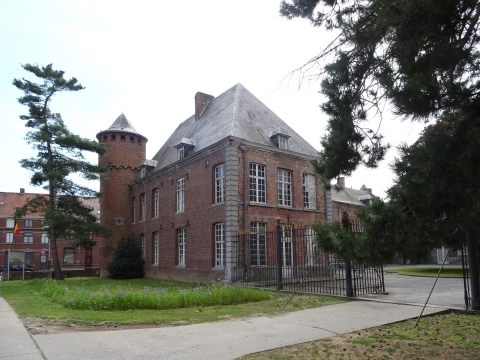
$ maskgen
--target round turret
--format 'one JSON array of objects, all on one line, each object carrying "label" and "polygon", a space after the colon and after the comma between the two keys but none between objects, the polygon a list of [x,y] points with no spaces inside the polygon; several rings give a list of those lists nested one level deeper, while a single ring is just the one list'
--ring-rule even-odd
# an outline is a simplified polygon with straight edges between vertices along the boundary
[{"label": "round turret", "polygon": [[117,243],[121,236],[130,234],[132,221],[131,201],[129,193],[129,183],[138,177],[140,164],[146,160],[146,144],[149,139],[138,133],[122,113],[107,130],[100,131],[96,136],[99,142],[103,143],[108,151],[99,157],[98,163],[110,169],[108,176],[100,180],[100,191],[103,195],[100,199],[100,223],[112,229],[112,237],[103,240],[100,246],[100,262],[101,276],[106,276],[106,266]]}]

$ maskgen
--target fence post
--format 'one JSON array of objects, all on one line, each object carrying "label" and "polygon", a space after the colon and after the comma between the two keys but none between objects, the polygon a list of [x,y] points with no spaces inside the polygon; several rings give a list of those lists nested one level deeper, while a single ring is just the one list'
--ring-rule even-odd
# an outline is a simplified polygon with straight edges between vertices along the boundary
[{"label": "fence post", "polygon": [[[345,262],[345,270],[346,292],[346,296],[348,297],[352,297],[354,296],[352,280],[352,272],[351,261],[344,258]],[[349,229],[350,227],[348,214],[345,211],[342,215],[341,223],[343,228]]]},{"label": "fence post", "polygon": [[282,265],[283,261],[282,256],[282,243],[281,239],[282,235],[282,231],[280,223],[281,219],[280,217],[276,217],[276,237],[277,259],[277,290],[282,290],[283,286],[282,285]]}]

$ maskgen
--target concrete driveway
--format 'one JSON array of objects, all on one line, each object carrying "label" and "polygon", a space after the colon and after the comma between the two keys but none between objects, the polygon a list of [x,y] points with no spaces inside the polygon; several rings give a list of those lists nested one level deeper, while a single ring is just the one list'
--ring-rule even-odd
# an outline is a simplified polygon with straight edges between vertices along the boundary
[{"label": "concrete driveway", "polygon": [[[423,305],[427,299],[430,292],[435,281],[435,277],[423,277],[400,275],[393,273],[384,273],[385,286],[385,290],[389,295],[363,295],[361,298],[408,304],[419,304]],[[439,278],[436,284],[432,294],[427,305],[434,305],[444,307],[465,309],[463,279],[461,278]]]}]

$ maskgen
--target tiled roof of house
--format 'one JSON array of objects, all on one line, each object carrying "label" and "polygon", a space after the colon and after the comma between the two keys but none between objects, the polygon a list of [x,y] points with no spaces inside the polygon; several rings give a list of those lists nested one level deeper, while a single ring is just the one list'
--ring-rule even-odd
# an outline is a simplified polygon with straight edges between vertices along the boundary
[{"label": "tiled roof of house", "polygon": [[[27,193],[0,192],[0,218],[12,218],[15,208],[23,206],[27,200],[32,198],[38,195],[42,196],[48,196],[47,194]],[[93,213],[99,218],[99,211],[100,207],[98,198],[81,198],[82,202],[89,207],[93,208]],[[43,215],[38,213],[32,214],[28,213],[30,214],[26,214],[25,218],[43,218]]]},{"label": "tiled roof of house", "polygon": [[[27,193],[20,193],[4,192],[0,192],[0,218],[11,218],[15,212],[15,208],[23,206],[27,200],[32,198],[38,195],[42,195],[43,194]],[[29,218],[41,218],[42,216],[38,214],[28,214],[24,217]]]},{"label": "tiled roof of house", "polygon": [[288,150],[294,152],[312,157],[318,157],[318,152],[306,141],[242,85],[237,84],[208,103],[197,121],[194,115],[181,123],[153,158],[158,161],[155,171],[171,164],[177,160],[177,154],[175,146],[179,144],[183,138],[195,140],[195,146],[190,153],[198,152],[230,136],[242,139],[259,144],[276,147],[271,137],[280,128],[282,134],[288,134]]}]

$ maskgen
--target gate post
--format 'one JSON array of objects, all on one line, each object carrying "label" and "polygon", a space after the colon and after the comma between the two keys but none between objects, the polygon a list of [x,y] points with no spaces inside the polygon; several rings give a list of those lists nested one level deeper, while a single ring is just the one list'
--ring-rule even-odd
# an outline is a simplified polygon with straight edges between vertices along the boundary
[{"label": "gate post", "polygon": [[282,256],[282,243],[281,239],[282,235],[282,231],[280,223],[281,219],[280,217],[276,217],[276,237],[277,259],[277,290],[282,290],[283,286],[282,285],[282,265],[283,261]]},{"label": "gate post", "polygon": [[[354,296],[352,280],[352,274],[351,261],[346,259],[344,259],[345,263],[345,270],[346,292],[346,296],[348,297],[352,297]],[[350,229],[349,219],[348,215],[345,211],[342,215],[341,223],[342,227],[346,229]]]}]

